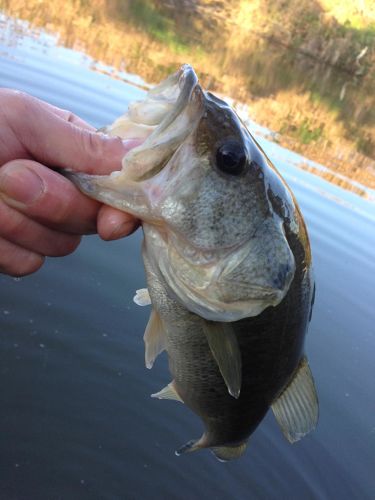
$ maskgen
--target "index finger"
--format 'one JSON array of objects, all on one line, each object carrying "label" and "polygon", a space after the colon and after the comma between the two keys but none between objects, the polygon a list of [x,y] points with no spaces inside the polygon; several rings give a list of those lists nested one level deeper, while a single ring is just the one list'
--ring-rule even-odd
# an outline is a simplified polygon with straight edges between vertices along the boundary
[{"label": "index finger", "polygon": [[46,110],[53,113],[60,118],[67,122],[74,124],[80,128],[85,129],[91,131],[95,131],[94,127],[75,114],[68,110],[60,108],[44,101],[39,101],[40,106]]}]

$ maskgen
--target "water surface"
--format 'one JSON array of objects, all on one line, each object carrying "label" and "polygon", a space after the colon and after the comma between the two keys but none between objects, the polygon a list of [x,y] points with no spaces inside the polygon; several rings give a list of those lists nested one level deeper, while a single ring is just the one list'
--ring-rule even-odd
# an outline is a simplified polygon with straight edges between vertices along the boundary
[{"label": "water surface", "polygon": [[[107,243],[94,236],[87,237],[74,255],[60,259],[49,259],[41,271],[32,276],[20,279],[0,276],[0,498],[5,500],[34,499],[137,499],[141,498],[290,499],[369,499],[375,497],[375,397],[374,392],[375,326],[375,206],[370,199],[342,189],[298,167],[302,158],[268,141],[258,134],[258,138],[292,188],[303,211],[311,238],[317,286],[317,296],[306,348],[320,397],[320,421],[317,430],[293,446],[286,442],[270,413],[250,439],[247,454],[237,462],[221,464],[207,450],[177,458],[173,451],[189,439],[200,436],[202,429],[199,419],[186,408],[176,402],[152,400],[149,396],[170,382],[165,355],[160,356],[151,372],[144,367],[143,333],[149,312],[131,302],[135,289],[144,287],[145,281],[140,255],[141,232],[125,240]],[[124,111],[129,101],[142,97],[141,81],[134,75],[122,75],[130,84],[97,71],[97,65],[84,54],[56,46],[56,37],[34,31],[3,17],[0,21],[0,85],[20,89],[74,112],[98,127],[109,122]]]}]

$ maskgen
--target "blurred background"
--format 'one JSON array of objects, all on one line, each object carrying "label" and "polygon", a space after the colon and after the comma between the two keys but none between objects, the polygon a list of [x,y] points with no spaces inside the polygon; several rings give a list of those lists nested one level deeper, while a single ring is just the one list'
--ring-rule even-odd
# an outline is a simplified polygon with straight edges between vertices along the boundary
[{"label": "blurred background", "polygon": [[64,4],[42,0],[0,0],[0,8],[7,13],[59,34],[59,43],[72,48],[83,50],[92,57],[117,69],[135,73],[150,83],[157,82],[187,61],[195,67],[204,86],[213,91],[229,96],[246,106],[249,116],[258,123],[273,131],[273,140],[373,188],[375,183],[375,0],[135,0],[66,0]]}]

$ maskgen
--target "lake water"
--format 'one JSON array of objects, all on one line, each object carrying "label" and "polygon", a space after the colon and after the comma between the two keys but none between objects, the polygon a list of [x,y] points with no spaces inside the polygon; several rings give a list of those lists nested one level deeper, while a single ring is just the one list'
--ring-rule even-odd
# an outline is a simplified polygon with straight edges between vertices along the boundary
[{"label": "lake water", "polygon": [[[43,269],[34,275],[20,279],[0,276],[0,500],[89,499],[228,499],[375,499],[375,205],[370,190],[364,198],[298,168],[303,159],[258,135],[259,140],[292,188],[303,211],[311,238],[317,287],[316,301],[306,347],[320,399],[320,420],[317,430],[293,446],[286,442],[270,413],[251,437],[246,455],[238,461],[222,465],[207,450],[176,458],[174,450],[190,439],[200,436],[202,429],[199,419],[182,405],[169,401],[152,400],[149,396],[170,381],[165,355],[160,356],[151,372],[144,367],[143,333],[149,312],[147,308],[139,308],[132,301],[135,289],[144,287],[145,281],[140,254],[141,231],[122,241],[107,243],[94,236],[87,237],[74,255],[59,259],[49,259]],[[144,95],[136,75],[122,75],[128,82],[102,74],[111,68],[101,67],[84,54],[58,46],[56,37],[27,29],[27,25],[0,16],[0,85],[20,89],[74,112],[98,127],[109,123],[126,109],[128,102]]]}]

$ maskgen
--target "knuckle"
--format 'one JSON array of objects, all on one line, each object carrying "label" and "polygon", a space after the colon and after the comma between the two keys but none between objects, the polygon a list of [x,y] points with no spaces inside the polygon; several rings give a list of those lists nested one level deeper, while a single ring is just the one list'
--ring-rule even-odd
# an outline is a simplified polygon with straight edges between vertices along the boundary
[{"label": "knuckle", "polygon": [[80,129],[81,137],[85,153],[97,164],[98,162],[103,164],[108,162],[113,154],[114,151],[119,151],[123,149],[122,142],[121,138],[117,137],[108,137],[86,129]]},{"label": "knuckle", "polygon": [[6,100],[4,100],[4,110],[16,117],[21,113],[24,113],[30,106],[30,105],[34,103],[35,99],[31,96],[21,91],[10,89],[6,89],[5,94]]},{"label": "knuckle", "polygon": [[71,212],[72,204],[67,201],[63,203],[56,203],[54,207],[53,213],[49,214],[49,217],[51,221],[58,226],[63,226],[69,221],[70,221],[72,214]]},{"label": "knuckle", "polygon": [[21,130],[34,114],[37,107],[38,99],[22,91],[10,89],[5,89],[3,96],[3,104],[1,107],[1,114],[2,118],[12,131],[16,131]]},{"label": "knuckle", "polygon": [[86,154],[97,159],[104,159],[104,146],[103,148],[104,141],[96,134],[92,132],[87,130],[81,129],[80,132],[84,148]]},{"label": "knuckle", "polygon": [[75,114],[70,111],[65,109],[61,109],[61,111],[62,119],[70,123],[74,123],[75,122],[77,118]]},{"label": "knuckle", "polygon": [[28,231],[29,221],[27,218],[21,217],[18,216],[18,212],[11,212],[7,218],[6,223],[2,225],[2,229],[1,234],[11,241],[16,241],[22,237]]}]

